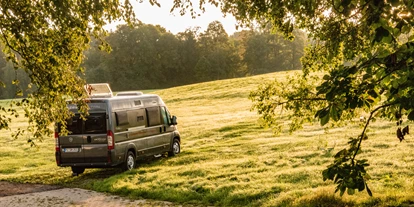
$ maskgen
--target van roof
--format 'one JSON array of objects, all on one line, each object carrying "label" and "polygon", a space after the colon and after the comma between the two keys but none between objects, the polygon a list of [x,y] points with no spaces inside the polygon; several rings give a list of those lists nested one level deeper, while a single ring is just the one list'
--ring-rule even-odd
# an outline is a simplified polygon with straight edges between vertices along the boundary
[{"label": "van roof", "polygon": [[107,101],[116,100],[135,99],[142,99],[155,98],[159,98],[159,96],[155,94],[144,94],[140,95],[124,95],[120,96],[106,97],[88,98],[86,99],[89,100],[109,100]]},{"label": "van roof", "polygon": [[[115,110],[119,110],[131,108],[137,108],[157,106],[165,106],[165,104],[161,98],[157,95],[153,94],[143,94],[145,95],[133,96],[116,96],[105,98],[89,98],[85,100],[90,101],[89,106],[97,110],[106,109],[101,104],[109,105],[112,111]],[[68,105],[69,109],[75,112],[79,109],[75,104],[71,104],[68,100]]]},{"label": "van roof", "polygon": [[115,95],[118,96],[137,96],[142,95],[144,94],[140,91],[126,91],[122,92],[119,92]]}]

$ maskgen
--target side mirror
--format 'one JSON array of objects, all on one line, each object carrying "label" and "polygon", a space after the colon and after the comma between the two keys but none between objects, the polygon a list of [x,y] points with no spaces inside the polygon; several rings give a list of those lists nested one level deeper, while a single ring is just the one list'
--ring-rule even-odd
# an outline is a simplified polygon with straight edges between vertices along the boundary
[{"label": "side mirror", "polygon": [[172,116],[171,119],[171,124],[173,125],[177,125],[177,117],[176,116]]}]

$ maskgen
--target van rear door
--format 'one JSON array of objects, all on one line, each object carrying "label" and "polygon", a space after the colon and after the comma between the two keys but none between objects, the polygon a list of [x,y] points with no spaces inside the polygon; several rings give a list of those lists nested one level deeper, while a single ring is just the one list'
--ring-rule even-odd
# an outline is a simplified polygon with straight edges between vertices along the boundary
[{"label": "van rear door", "polygon": [[61,148],[61,164],[78,163],[104,163],[108,161],[107,132],[107,121],[105,112],[98,113],[94,113],[90,112],[90,115],[86,117],[86,120],[82,120],[79,115],[75,115],[71,120],[67,122],[67,128],[69,132],[68,136],[63,136],[59,137],[59,141]]},{"label": "van rear door", "polygon": [[84,122],[83,150],[85,158],[85,163],[103,163],[108,161],[108,153],[107,130],[107,124],[106,113],[91,113]]},{"label": "van rear door", "polygon": [[84,153],[82,148],[83,144],[83,138],[82,134],[83,122],[79,115],[76,115],[66,122],[67,126],[67,129],[69,132],[67,136],[61,136],[59,137],[59,141],[61,152],[61,156],[60,161],[65,164],[68,163],[83,163],[84,161]]}]

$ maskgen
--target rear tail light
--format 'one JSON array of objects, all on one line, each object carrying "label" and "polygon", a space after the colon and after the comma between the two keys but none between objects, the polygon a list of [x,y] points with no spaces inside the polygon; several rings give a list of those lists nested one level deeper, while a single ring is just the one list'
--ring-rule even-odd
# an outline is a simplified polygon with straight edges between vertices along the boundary
[{"label": "rear tail light", "polygon": [[114,136],[112,131],[110,130],[107,131],[107,136],[108,150],[110,150],[114,149]]},{"label": "rear tail light", "polygon": [[59,134],[56,130],[54,134],[55,140],[55,149],[56,163],[59,167],[60,163],[60,153],[59,138]]},{"label": "rear tail light", "polygon": [[60,151],[59,140],[59,133],[57,132],[54,133],[55,141],[55,151],[58,152]]}]

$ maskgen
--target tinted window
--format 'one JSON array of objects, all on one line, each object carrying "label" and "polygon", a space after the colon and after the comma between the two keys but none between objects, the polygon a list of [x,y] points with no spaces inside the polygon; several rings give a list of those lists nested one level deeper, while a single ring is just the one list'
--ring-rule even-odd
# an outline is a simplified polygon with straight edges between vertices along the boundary
[{"label": "tinted window", "polygon": [[90,116],[88,116],[85,122],[85,129],[84,133],[87,134],[99,134],[106,133],[106,118],[104,113],[100,114],[90,114]]},{"label": "tinted window", "polygon": [[152,107],[145,109],[147,110],[148,126],[156,126],[161,124],[161,119],[160,108],[158,107]]},{"label": "tinted window", "polygon": [[170,117],[170,116],[167,109],[165,107],[161,107],[161,112],[163,120],[163,123],[166,125],[170,125],[171,122]]},{"label": "tinted window", "polygon": [[116,118],[117,126],[128,125],[129,123],[128,119],[128,115],[126,111],[122,111],[114,113],[116,114]]},{"label": "tinted window", "polygon": [[71,120],[67,120],[66,125],[67,123],[67,129],[69,133],[74,135],[79,134],[99,134],[106,133],[106,114],[104,113],[98,113],[96,114],[91,114],[87,117],[85,121],[81,119],[79,115],[74,116]]},{"label": "tinted window", "polygon": [[74,116],[74,117],[66,122],[67,126],[67,130],[69,131],[69,134],[81,134],[82,132],[82,118],[81,120],[79,116]]},{"label": "tinted window", "polygon": [[131,114],[131,117],[136,117],[133,120],[134,125],[133,123],[132,127],[143,126],[147,125],[146,124],[146,114],[145,109],[137,109],[139,110],[134,110],[127,113],[131,113],[130,114],[127,115],[129,116]]}]

